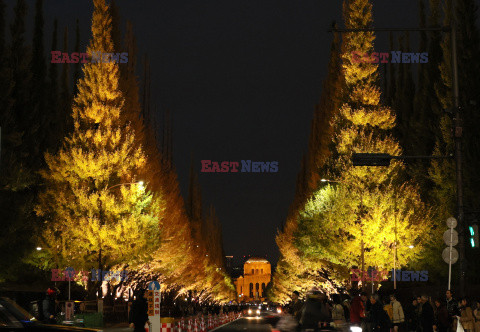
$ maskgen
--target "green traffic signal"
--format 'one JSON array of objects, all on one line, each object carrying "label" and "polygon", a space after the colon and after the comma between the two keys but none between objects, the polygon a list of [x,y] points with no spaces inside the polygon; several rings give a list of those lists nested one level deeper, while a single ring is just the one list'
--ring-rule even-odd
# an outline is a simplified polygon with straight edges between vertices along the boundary
[{"label": "green traffic signal", "polygon": [[469,228],[470,236],[470,243],[472,248],[478,248],[479,246],[479,240],[478,225],[472,225],[467,228]]}]

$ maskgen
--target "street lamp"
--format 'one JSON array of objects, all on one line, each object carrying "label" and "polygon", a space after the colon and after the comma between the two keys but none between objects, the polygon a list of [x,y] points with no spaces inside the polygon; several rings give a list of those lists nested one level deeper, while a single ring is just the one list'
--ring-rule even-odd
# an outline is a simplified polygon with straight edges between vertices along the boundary
[{"label": "street lamp", "polygon": [[324,182],[331,183],[343,183],[345,182],[335,180],[325,179],[323,178],[319,181],[326,183]]}]

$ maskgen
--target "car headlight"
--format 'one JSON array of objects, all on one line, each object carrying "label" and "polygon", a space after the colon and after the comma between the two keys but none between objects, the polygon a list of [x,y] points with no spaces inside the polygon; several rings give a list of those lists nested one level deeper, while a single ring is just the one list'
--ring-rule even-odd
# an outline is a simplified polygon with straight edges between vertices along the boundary
[{"label": "car headlight", "polygon": [[353,332],[362,332],[362,328],[358,326],[350,326],[350,331]]},{"label": "car headlight", "polygon": [[260,310],[257,310],[256,313],[259,314],[260,314]]},{"label": "car headlight", "polygon": [[277,308],[277,313],[279,314],[283,313],[282,312],[281,308]]},{"label": "car headlight", "polygon": [[[252,314],[252,310],[250,309],[248,309],[248,314]],[[355,332],[356,332],[356,331],[355,330]]]}]

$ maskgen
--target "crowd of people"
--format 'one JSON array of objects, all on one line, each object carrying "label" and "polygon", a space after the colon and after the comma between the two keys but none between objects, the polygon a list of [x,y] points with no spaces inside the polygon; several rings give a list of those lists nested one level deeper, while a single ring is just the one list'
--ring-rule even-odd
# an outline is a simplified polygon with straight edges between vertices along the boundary
[{"label": "crowd of people", "polygon": [[290,324],[285,324],[286,319],[281,320],[277,328],[285,331],[288,325],[291,331],[293,325],[296,331],[316,331],[334,329],[347,331],[355,326],[365,332],[480,332],[480,303],[476,301],[472,302],[467,298],[463,298],[458,302],[454,297],[452,291],[447,290],[444,298],[431,299],[428,295],[423,295],[401,303],[395,294],[382,298],[377,293],[369,296],[364,292],[352,291],[351,295],[346,298],[336,293],[329,298],[323,293],[315,289],[309,293],[304,301],[300,300],[298,291],[292,294],[292,300],[286,308],[286,312],[289,314]]}]

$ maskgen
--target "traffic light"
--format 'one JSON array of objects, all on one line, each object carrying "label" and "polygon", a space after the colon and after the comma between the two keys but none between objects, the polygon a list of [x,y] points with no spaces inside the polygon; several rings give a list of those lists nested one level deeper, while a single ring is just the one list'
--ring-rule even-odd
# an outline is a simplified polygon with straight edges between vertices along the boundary
[{"label": "traffic light", "polygon": [[390,165],[390,161],[392,158],[392,156],[388,154],[382,153],[353,153],[352,158],[353,166],[388,166]]},{"label": "traffic light", "polygon": [[478,229],[478,225],[473,225],[469,226],[469,235],[470,243],[472,248],[478,248],[480,244],[479,237]]}]

